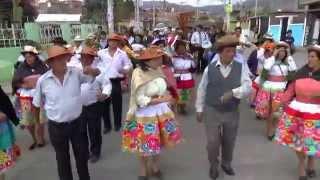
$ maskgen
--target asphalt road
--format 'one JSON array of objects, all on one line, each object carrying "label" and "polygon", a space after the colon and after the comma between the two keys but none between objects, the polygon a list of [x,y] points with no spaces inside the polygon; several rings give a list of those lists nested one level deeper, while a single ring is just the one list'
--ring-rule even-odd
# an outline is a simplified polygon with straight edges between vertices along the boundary
[{"label": "asphalt road", "polygon": [[[265,139],[264,132],[264,122],[255,119],[253,112],[249,109],[246,101],[243,101],[241,108],[241,119],[240,128],[235,151],[233,165],[236,172],[236,176],[230,177],[222,175],[219,179],[230,180],[294,180],[298,178],[297,169],[297,161],[294,153],[290,149],[275,144]],[[196,122],[193,106],[193,100],[190,104],[190,110],[187,116],[178,116],[178,120],[182,123],[184,132],[185,142],[174,149],[162,152],[161,167],[165,176],[165,180],[209,180],[208,173],[208,164],[206,152],[206,139],[203,125]],[[90,164],[90,171],[92,180],[136,180],[138,172],[138,164],[137,157],[131,154],[123,153],[120,148],[121,139],[120,134],[113,132],[111,134],[103,136],[103,147],[101,160],[95,164]],[[55,156],[52,146],[49,143],[44,149],[37,149],[31,152],[26,149],[31,142],[31,139],[26,131],[17,129],[17,142],[23,150],[22,156],[15,167],[7,173],[7,180],[57,180],[57,174]],[[294,57],[299,67],[304,64],[306,57],[306,51],[299,51]],[[128,99],[127,94],[124,100],[125,111],[127,109]],[[73,164],[75,179],[78,179],[77,176],[74,163]],[[318,171],[320,175],[320,163],[317,161]]]}]

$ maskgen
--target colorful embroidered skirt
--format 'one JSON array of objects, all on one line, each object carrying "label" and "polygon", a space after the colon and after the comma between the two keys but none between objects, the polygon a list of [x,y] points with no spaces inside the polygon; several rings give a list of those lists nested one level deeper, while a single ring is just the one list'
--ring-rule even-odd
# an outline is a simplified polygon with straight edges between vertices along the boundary
[{"label": "colorful embroidered skirt", "polygon": [[[18,98],[20,99],[21,117],[21,121],[20,124],[27,126],[35,125],[37,123],[34,114],[34,110],[35,110],[32,104],[32,98],[30,97],[22,97]],[[41,107],[40,112],[39,123],[42,124],[46,122],[46,116],[44,111]]]},{"label": "colorful embroidered skirt", "polygon": [[282,115],[279,122],[275,138],[275,142],[281,145],[287,146],[297,151],[302,152],[309,156],[315,156],[320,158],[320,113],[317,115],[313,114],[309,114],[302,113],[288,107]]},{"label": "colorful embroidered skirt", "polygon": [[276,107],[276,105],[279,101],[278,100],[282,94],[282,91],[275,92],[273,93],[269,91],[269,92],[265,90],[262,88],[260,88],[257,94],[255,102],[255,111],[257,115],[258,116],[262,118],[266,118],[270,117],[271,114],[274,113],[273,107]]},{"label": "colorful embroidered skirt", "polygon": [[182,133],[180,128],[174,117],[174,115],[167,103],[163,103],[156,105],[151,105],[147,107],[138,109],[136,113],[134,118],[126,122],[125,122],[122,134],[122,150],[128,152],[137,153],[143,156],[151,156],[155,155],[160,154],[162,148],[169,148],[174,146],[182,141]]},{"label": "colorful embroidered skirt", "polygon": [[4,173],[6,171],[14,166],[14,162],[16,157],[16,149],[14,144],[15,142],[15,137],[13,128],[12,124],[8,121],[2,121],[4,122],[0,122],[0,174]]},{"label": "colorful embroidered skirt", "polygon": [[192,93],[192,89],[181,89],[183,90],[179,90],[179,99],[178,104],[184,104],[190,100],[191,98]]}]

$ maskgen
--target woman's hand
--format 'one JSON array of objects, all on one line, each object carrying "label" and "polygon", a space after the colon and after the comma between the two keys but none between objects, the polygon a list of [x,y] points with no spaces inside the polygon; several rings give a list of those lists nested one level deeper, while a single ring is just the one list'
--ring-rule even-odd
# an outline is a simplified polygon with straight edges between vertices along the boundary
[{"label": "woman's hand", "polygon": [[163,96],[155,98],[151,100],[150,105],[153,105],[162,103],[166,102],[170,102],[174,100],[172,97],[173,96],[167,95],[165,96]]}]

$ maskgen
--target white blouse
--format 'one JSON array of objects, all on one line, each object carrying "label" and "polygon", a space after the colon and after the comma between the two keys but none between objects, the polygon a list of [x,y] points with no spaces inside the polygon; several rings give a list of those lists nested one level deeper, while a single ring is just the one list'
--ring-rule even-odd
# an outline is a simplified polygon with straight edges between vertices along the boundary
[{"label": "white blouse", "polygon": [[153,96],[162,96],[166,94],[167,90],[167,84],[164,78],[157,78],[153,80],[142,86],[137,90],[136,97],[136,101],[139,107],[144,107],[148,105],[151,101]]}]

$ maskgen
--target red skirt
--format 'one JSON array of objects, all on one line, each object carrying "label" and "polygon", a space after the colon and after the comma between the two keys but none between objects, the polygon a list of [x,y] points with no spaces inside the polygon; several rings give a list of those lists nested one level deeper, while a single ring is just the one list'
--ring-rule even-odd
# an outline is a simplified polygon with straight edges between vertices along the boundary
[{"label": "red skirt", "polygon": [[281,91],[273,93],[266,91],[265,90],[261,88],[258,92],[256,98],[256,106],[255,111],[258,116],[262,118],[269,118],[272,113],[274,113],[272,107],[276,107],[277,101],[283,93]]},{"label": "red skirt", "polygon": [[180,89],[190,89],[194,87],[195,85],[195,83],[194,79],[190,79],[192,80],[177,80],[177,88]]}]

